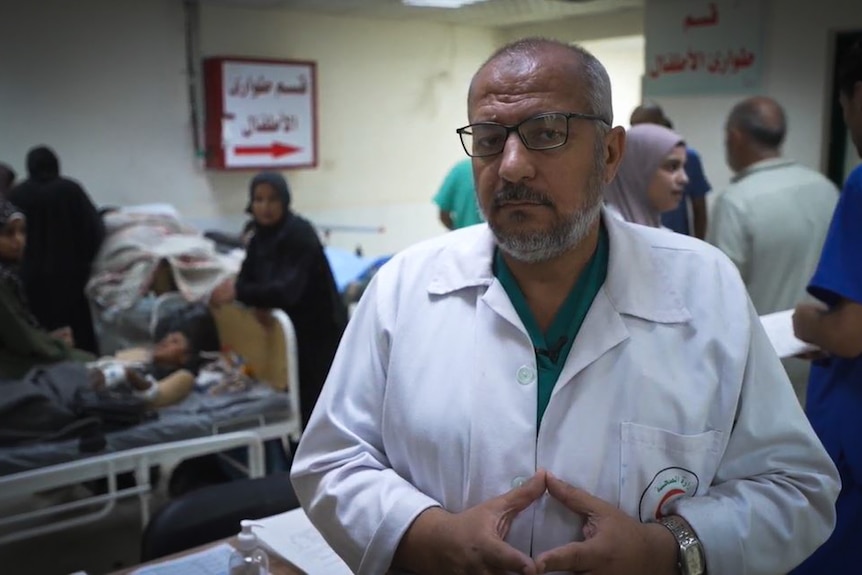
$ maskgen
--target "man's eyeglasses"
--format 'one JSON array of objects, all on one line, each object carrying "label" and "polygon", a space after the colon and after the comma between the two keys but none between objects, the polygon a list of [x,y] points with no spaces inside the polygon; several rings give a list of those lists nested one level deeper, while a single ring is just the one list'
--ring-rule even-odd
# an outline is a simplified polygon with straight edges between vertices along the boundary
[{"label": "man's eyeglasses", "polygon": [[493,122],[482,122],[468,125],[456,130],[460,137],[462,146],[469,157],[487,157],[502,153],[510,132],[516,132],[526,148],[533,150],[547,150],[560,147],[566,144],[569,135],[568,124],[570,119],[597,121],[610,125],[604,118],[590,114],[554,112],[542,114],[526,119],[515,125],[505,125]]}]

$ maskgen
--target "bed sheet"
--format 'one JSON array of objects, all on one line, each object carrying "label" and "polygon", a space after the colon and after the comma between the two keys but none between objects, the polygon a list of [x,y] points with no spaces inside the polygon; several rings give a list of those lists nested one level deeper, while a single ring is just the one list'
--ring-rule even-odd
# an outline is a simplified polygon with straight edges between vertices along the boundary
[{"label": "bed sheet", "polygon": [[290,420],[292,412],[288,393],[275,391],[264,385],[259,385],[241,393],[213,396],[195,392],[180,404],[160,409],[158,419],[106,434],[106,448],[96,453],[79,453],[78,439],[23,445],[0,449],[0,476],[68,462],[96,455],[102,455],[127,449],[248,429]]}]

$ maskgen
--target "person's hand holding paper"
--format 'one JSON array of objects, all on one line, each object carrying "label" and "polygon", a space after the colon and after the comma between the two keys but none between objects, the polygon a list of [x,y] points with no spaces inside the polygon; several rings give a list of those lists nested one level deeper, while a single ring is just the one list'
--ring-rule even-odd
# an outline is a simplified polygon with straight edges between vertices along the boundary
[{"label": "person's hand holding paper", "polygon": [[[807,359],[806,355],[815,352],[819,352],[817,347],[798,338],[795,331],[795,310],[792,309],[765,315],[760,317],[763,326],[778,356],[783,359],[790,357],[800,357]],[[812,304],[800,304],[797,309],[804,306],[816,307]]]}]

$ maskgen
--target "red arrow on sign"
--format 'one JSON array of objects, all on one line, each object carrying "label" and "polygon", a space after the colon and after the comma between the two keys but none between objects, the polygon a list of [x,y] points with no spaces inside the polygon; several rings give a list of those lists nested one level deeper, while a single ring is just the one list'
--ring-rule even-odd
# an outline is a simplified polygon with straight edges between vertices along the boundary
[{"label": "red arrow on sign", "polygon": [[268,154],[275,158],[299,152],[301,148],[276,142],[272,144],[264,146],[239,146],[234,149],[236,155],[259,155]]}]

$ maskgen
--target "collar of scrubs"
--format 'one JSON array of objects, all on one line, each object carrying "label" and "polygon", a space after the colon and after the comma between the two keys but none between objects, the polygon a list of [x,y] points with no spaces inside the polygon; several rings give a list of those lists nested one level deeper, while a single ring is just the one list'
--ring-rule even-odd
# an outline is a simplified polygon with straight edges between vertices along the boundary
[{"label": "collar of scrubs", "polygon": [[542,332],[515,278],[508,267],[499,249],[496,250],[493,271],[506,292],[529,335],[535,350],[538,373],[538,389],[537,422],[540,422],[577,334],[598,292],[606,278],[609,254],[609,243],[606,229],[602,224],[596,250],[555,316],[547,332]]}]

